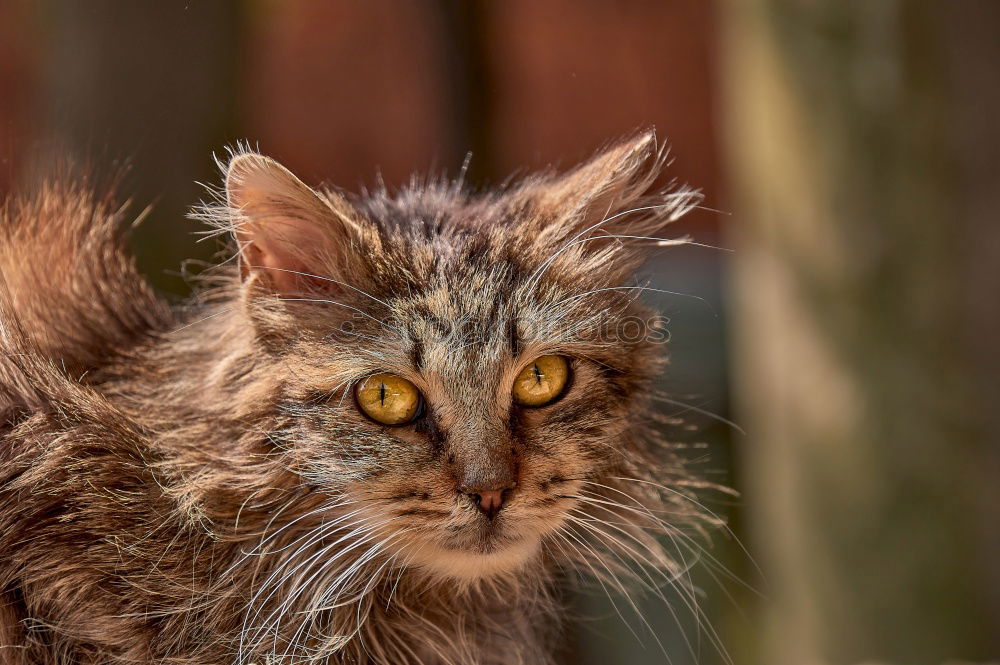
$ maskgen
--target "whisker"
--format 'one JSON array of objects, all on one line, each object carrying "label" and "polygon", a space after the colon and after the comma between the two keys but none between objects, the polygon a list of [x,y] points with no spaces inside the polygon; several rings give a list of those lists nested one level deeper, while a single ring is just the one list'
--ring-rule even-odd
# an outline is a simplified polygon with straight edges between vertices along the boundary
[{"label": "whisker", "polygon": [[[734,422],[719,415],[704,409],[698,406],[679,401],[662,395],[654,395],[652,399],[675,405],[681,407],[686,411],[691,411],[705,416],[729,426],[741,434],[745,436],[747,435],[746,431]],[[684,411],[679,412],[684,414]]]},{"label": "whisker", "polygon": [[528,282],[533,284],[537,282],[540,277],[552,262],[575,241],[583,237],[590,232],[609,222],[627,215],[640,212],[673,208],[672,212],[668,217],[668,223],[675,221],[688,212],[690,203],[700,198],[700,194],[689,190],[682,190],[665,195],[664,199],[671,199],[667,203],[655,205],[638,207],[617,213],[600,221],[588,227],[574,236],[554,253],[529,277]]},{"label": "whisker", "polygon": [[[594,560],[604,566],[608,573],[615,582],[616,587],[626,600],[635,614],[653,637],[668,662],[672,664],[672,660],[659,638],[632,597],[628,592],[625,586],[604,559],[598,555],[596,551],[571,531],[572,530],[564,530],[565,535],[574,539],[588,552],[594,557]],[[640,643],[643,642],[633,630],[633,634]],[[619,611],[619,615],[624,622],[624,618]]]},{"label": "whisker", "polygon": [[619,477],[615,477],[614,480],[646,484],[663,490],[691,503],[704,511],[714,519],[736,543],[755,568],[762,580],[766,581],[766,577],[760,567],[747,548],[734,532],[725,524],[725,520],[698,501],[674,489],[652,481],[637,478]]},{"label": "whisker", "polygon": [[645,286],[616,286],[597,289],[574,295],[566,298],[555,304],[557,306],[570,301],[575,300],[598,293],[613,291],[621,291],[630,290],[649,291],[691,298],[703,302],[713,313],[717,317],[718,313],[705,298],[696,295]]},{"label": "whisker", "polygon": [[231,312],[233,308],[226,308],[194,321],[167,332],[167,335],[175,334],[181,331],[194,326],[198,324],[224,314]]},{"label": "whisker", "polygon": [[392,306],[387,302],[376,297],[365,291],[345,282],[327,277],[293,270],[267,266],[263,266],[267,269],[322,280],[344,286],[362,295],[367,297],[391,310]]},{"label": "whisker", "polygon": [[359,314],[364,317],[376,322],[386,330],[392,332],[399,334],[399,330],[390,326],[381,320],[356,307],[335,301],[330,299],[318,298],[296,297],[279,297],[278,300],[284,302],[309,302],[334,305],[346,308]]},{"label": "whisker", "polygon": [[[676,579],[667,577],[657,565],[648,562],[644,565],[638,561],[636,562],[649,581],[649,585],[643,585],[652,590],[657,597],[665,604],[678,627],[682,626],[681,620],[673,606],[657,586],[648,571],[650,567],[663,575],[668,585],[675,588],[680,594],[680,590],[676,585]],[[633,552],[627,545],[623,545],[620,540],[593,526],[582,522],[577,523],[598,535],[611,538],[614,543],[620,547],[625,547],[628,551]],[[681,635],[692,656],[696,656],[696,650],[690,641],[685,631],[681,630]],[[690,610],[685,594],[681,594],[682,600]]]}]

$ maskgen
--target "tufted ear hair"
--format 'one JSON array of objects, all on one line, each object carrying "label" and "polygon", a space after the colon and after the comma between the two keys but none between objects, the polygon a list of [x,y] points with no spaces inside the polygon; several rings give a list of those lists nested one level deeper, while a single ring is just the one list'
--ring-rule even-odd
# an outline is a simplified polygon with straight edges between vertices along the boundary
[{"label": "tufted ear hair", "polygon": [[226,193],[232,231],[239,246],[240,275],[245,284],[251,280],[279,295],[291,295],[318,290],[330,291],[339,268],[343,268],[357,234],[356,212],[345,199],[330,193],[318,194],[275,160],[256,153],[238,153],[229,162],[226,175]]},{"label": "tufted ear hair", "polygon": [[567,172],[528,181],[516,195],[521,202],[529,204],[542,241],[563,239],[595,233],[647,235],[656,233],[689,210],[701,197],[697,192],[682,188],[674,192],[647,195],[660,173],[666,158],[666,151],[657,145],[654,131],[648,130],[609,146],[585,162]]}]

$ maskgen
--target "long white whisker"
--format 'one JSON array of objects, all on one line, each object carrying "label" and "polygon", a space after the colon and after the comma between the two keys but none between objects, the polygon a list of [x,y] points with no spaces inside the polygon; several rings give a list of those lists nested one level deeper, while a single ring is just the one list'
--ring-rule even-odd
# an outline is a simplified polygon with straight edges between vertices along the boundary
[{"label": "long white whisker", "polygon": [[[731,663],[731,659],[725,647],[710,621],[698,605],[696,594],[689,592],[680,593],[681,599],[710,640],[713,646],[726,661]],[[682,551],[678,548],[677,552],[681,556],[683,564],[670,580],[670,584],[680,592],[684,589],[694,589],[693,582],[690,577],[690,571],[696,563],[686,561]],[[603,510],[611,510],[603,505],[612,505],[631,512],[637,512],[634,508],[606,501],[600,501],[599,507]],[[674,542],[675,536],[687,538],[684,533],[676,529],[664,530],[665,535]],[[682,576],[686,578],[685,587],[677,586],[677,581]],[[586,503],[595,499],[585,497],[578,497]],[[658,524],[660,521],[649,513],[643,515],[653,518]],[[707,553],[701,550],[702,554],[711,557]]]},{"label": "long white whisker", "polygon": [[529,283],[537,283],[538,279],[552,262],[575,241],[583,237],[588,233],[598,228],[604,224],[632,213],[669,208],[674,208],[673,213],[668,217],[668,222],[675,221],[688,211],[688,203],[701,195],[689,190],[683,190],[666,195],[664,198],[676,199],[663,204],[638,207],[617,213],[598,222],[588,227],[574,236],[547,259],[529,278]]},{"label": "long white whisker", "polygon": [[[248,609],[244,619],[243,635],[240,644],[242,653],[245,636],[250,626],[258,625],[254,640],[267,626],[274,612],[261,624],[256,623],[260,613],[269,601],[282,587],[284,583],[304,567],[309,566],[317,559],[330,551],[344,541],[369,528],[364,518],[360,523],[355,523],[348,533],[332,543],[326,545],[304,560],[300,560],[299,554],[331,533],[336,533],[345,519],[361,509],[323,525],[306,535],[296,551],[264,581],[247,605]],[[353,548],[349,547],[335,553],[337,557]],[[291,570],[284,570],[290,561],[295,563]],[[259,605],[258,610],[251,615],[251,610],[255,605]],[[272,590],[261,600],[262,594],[270,588]],[[291,599],[285,598],[282,604],[286,604]],[[280,574],[281,578],[275,581]]]},{"label": "long white whisker", "polygon": [[615,477],[612,479],[623,481],[650,485],[677,496],[685,500],[690,502],[712,517],[738,545],[743,553],[750,561],[754,566],[761,579],[766,581],[766,577],[760,567],[752,556],[747,548],[731,529],[726,525],[724,519],[695,499],[677,490],[652,481],[637,478],[621,477]]},{"label": "long white whisker", "polygon": [[302,276],[310,278],[318,279],[344,286],[362,295],[367,297],[391,310],[392,308],[390,304],[348,283],[330,278],[309,273],[286,269],[264,266],[268,269]]},{"label": "long white whisker", "polygon": [[698,406],[679,401],[662,395],[654,395],[653,399],[675,405],[681,407],[686,411],[693,411],[729,426],[741,434],[745,436],[747,435],[746,431],[734,422],[712,412],[706,410]]},{"label": "long white whisker", "polygon": [[277,299],[283,302],[309,302],[334,305],[346,308],[359,314],[377,323],[387,331],[399,334],[399,330],[392,327],[381,320],[356,307],[328,299],[320,298],[294,297],[281,297]]},{"label": "long white whisker", "polygon": [[[583,482],[605,488],[623,495],[640,507],[641,510],[602,498],[579,496],[581,500],[590,501],[596,504],[611,505],[627,511],[640,514],[650,519],[674,542],[675,536],[683,539],[693,554],[700,558],[704,557],[720,571],[732,580],[759,596],[762,595],[748,583],[733,573],[715,557],[698,544],[695,540],[676,527],[671,527],[657,517],[643,504],[634,497],[618,489],[598,483],[587,481]],[[586,490],[581,492],[586,495]]]},{"label": "long white whisker", "polygon": [[218,311],[172,330],[167,332],[166,334],[174,334],[203,322],[232,311],[232,308],[227,308],[222,310]]},{"label": "long white whisker", "polygon": [[[370,525],[363,522],[362,525],[354,528],[336,540],[324,546],[312,555],[300,562],[284,575],[277,582],[272,583],[273,576],[262,585],[262,589],[251,600],[251,607],[255,602],[261,591],[269,587],[273,587],[270,593],[260,603],[262,607],[280,590],[282,585],[304,567],[310,566],[313,562],[334,550],[338,545],[355,538],[362,533],[370,533],[381,524]],[[349,545],[335,552],[333,557],[337,558],[349,552],[368,541],[368,537],[355,540]],[[288,604],[297,597],[303,588],[300,584],[299,590],[291,593],[282,600]],[[265,626],[274,615],[274,612],[265,619],[263,623]],[[322,572],[321,568],[313,574],[310,580]],[[259,611],[254,615],[253,622],[259,615]],[[327,534],[321,534],[320,538]],[[298,558],[293,556],[292,560]]]},{"label": "long white whisker", "polygon": [[[604,566],[610,576],[615,582],[616,586],[628,603],[635,614],[640,620],[648,631],[653,637],[668,662],[672,664],[672,660],[656,633],[632,597],[628,592],[625,586],[611,568],[609,564],[600,557],[596,551],[581,538],[567,528],[564,532],[566,536],[571,537],[593,556],[595,561]],[[641,644],[642,640],[633,632],[633,633]]]},{"label": "long white whisker", "polygon": [[[634,559],[637,553],[618,539],[609,534],[582,520],[574,519],[579,525],[600,536],[610,538],[615,545],[628,551],[648,579],[650,584],[644,586],[649,589],[665,604],[678,627],[682,626],[680,619],[673,606],[657,586],[647,569],[651,567],[662,575],[670,587],[677,588],[676,579],[668,576],[654,563],[645,561],[645,557],[641,557],[645,564],[641,561]],[[696,656],[696,649],[691,643],[685,631],[680,630],[682,637],[692,656]],[[644,546],[650,547],[640,541],[633,535],[623,531]],[[686,598],[681,594],[682,600],[688,605]]]}]

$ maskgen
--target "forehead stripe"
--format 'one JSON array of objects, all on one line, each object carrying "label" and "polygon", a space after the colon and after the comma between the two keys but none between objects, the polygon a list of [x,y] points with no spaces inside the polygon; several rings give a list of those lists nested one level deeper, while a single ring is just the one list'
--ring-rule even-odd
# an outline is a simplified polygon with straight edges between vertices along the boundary
[{"label": "forehead stripe", "polygon": [[517,322],[516,318],[512,317],[508,320],[507,328],[508,326],[508,338],[511,354],[516,357],[520,352],[520,344],[519,333],[517,327]]},{"label": "forehead stripe", "polygon": [[410,353],[411,361],[415,369],[419,372],[423,370],[423,361],[424,349],[422,341],[420,339],[414,338],[412,348],[411,346]]}]

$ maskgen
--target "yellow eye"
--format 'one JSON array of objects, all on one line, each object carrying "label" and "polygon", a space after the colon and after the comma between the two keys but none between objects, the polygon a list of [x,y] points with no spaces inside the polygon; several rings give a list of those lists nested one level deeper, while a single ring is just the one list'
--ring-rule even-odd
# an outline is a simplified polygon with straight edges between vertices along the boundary
[{"label": "yellow eye", "polygon": [[513,390],[513,395],[516,402],[525,406],[535,407],[544,405],[552,401],[560,395],[566,385],[569,375],[569,366],[565,357],[556,355],[546,355],[538,358],[522,370],[514,381]]},{"label": "yellow eye", "polygon": [[413,383],[401,377],[385,373],[381,373],[372,376],[357,385],[355,389],[356,400],[361,410],[375,421],[387,425],[401,425],[410,422],[416,415],[421,404],[421,394]]}]

